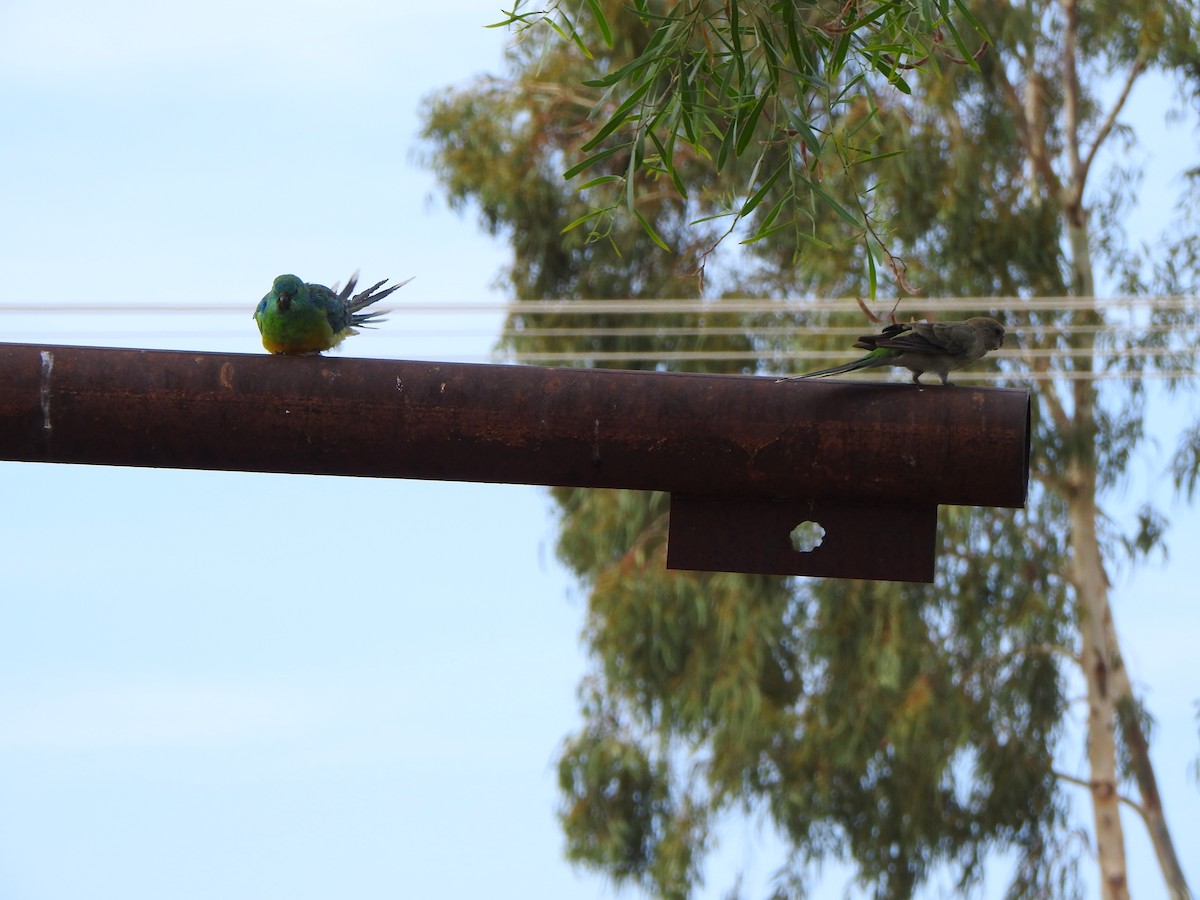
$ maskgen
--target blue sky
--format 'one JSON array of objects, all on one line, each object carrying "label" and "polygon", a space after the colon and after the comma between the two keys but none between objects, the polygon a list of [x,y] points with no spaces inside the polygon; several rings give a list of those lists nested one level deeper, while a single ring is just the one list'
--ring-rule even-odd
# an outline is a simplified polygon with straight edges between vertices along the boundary
[{"label": "blue sky", "polygon": [[[0,463],[0,896],[8,900],[454,896],[590,898],[615,896],[610,887],[562,862],[552,761],[575,721],[575,688],[586,666],[578,644],[584,603],[554,559],[550,503],[540,488]],[[0,104],[7,125],[0,146],[0,263],[13,301],[245,305],[224,317],[0,315],[2,339],[261,353],[250,312],[279,272],[332,282],[361,267],[365,279],[417,277],[396,298],[399,306],[503,299],[492,287],[504,249],[435,201],[432,177],[414,162],[420,98],[498,66],[507,33],[481,27],[502,18],[496,1],[428,4],[222,0],[191,6],[146,1],[8,0],[0,10]],[[1143,457],[1119,506],[1135,507],[1149,483],[1174,520],[1171,561],[1116,578],[1117,617],[1133,671],[1159,721],[1154,753],[1180,851],[1200,845],[1197,788],[1187,769],[1197,754],[1195,637],[1200,619],[1189,555],[1200,539],[1195,516],[1160,483],[1165,449]],[[495,313],[448,320],[431,312],[347,341],[344,355],[454,360],[486,358],[500,321]],[[766,873],[778,860],[754,824],[733,823],[707,896],[719,896],[732,866]],[[1139,823],[1127,817],[1133,886],[1140,897],[1162,893]],[[1194,135],[1177,130],[1147,188],[1169,192],[1164,174],[1194,163]],[[1166,448],[1180,415],[1161,400],[1154,421]],[[845,876],[827,866],[822,896],[841,896]],[[1084,758],[1076,743],[1063,763],[1082,774]]]}]

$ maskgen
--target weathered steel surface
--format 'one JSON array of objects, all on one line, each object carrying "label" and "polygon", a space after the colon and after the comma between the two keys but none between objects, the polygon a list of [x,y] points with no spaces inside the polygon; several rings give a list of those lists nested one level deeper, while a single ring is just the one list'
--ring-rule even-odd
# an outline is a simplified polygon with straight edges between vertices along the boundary
[{"label": "weathered steel surface", "polygon": [[923,505],[951,504],[1017,507],[1025,502],[1028,474],[1029,400],[1027,391],[820,381],[775,383],[771,378],[311,357],[286,357],[0,344],[0,458],[14,460],[654,489],[695,496]]},{"label": "weathered steel surface", "polygon": [[[414,478],[664,490],[673,493],[668,565],[684,568],[909,580],[932,579],[937,504],[1023,506],[1028,478],[1029,400],[1027,392],[822,381],[778,383],[766,378],[306,357],[278,357],[0,344],[0,458],[15,460]],[[827,532],[820,547],[801,553],[787,539],[792,528],[803,521],[817,522]]]},{"label": "weathered steel surface", "polygon": [[[923,582],[932,582],[934,575],[937,507],[932,505],[867,504],[834,500],[788,501],[674,495],[671,502],[667,564],[668,568]],[[820,526],[825,533],[819,546],[805,553],[795,548],[789,538],[792,529],[806,521]]]}]

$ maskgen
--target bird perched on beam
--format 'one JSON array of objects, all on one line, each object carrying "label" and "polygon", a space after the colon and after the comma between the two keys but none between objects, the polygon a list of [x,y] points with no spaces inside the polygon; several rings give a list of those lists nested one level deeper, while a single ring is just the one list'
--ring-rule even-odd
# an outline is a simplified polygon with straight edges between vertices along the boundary
[{"label": "bird perched on beam", "polygon": [[336,282],[333,288],[318,284],[307,284],[293,274],[280,275],[274,280],[271,291],[260,301],[253,316],[258,325],[265,349],[276,354],[312,354],[331,349],[347,336],[358,333],[355,326],[371,327],[369,323],[378,322],[380,313],[362,313],[366,307],[386,297],[408,282],[411,278],[380,291],[389,279],[384,279],[366,290],[351,296],[359,276],[356,271],[339,293]]},{"label": "bird perched on beam", "polygon": [[908,324],[891,324],[879,334],[860,337],[853,346],[870,351],[858,360],[838,366],[777,380],[783,381],[836,375],[879,366],[890,365],[905,367],[913,372],[912,381],[917,385],[925,372],[935,372],[944,386],[949,383],[949,373],[964,368],[1002,345],[1006,330],[997,320],[987,317],[974,317],[961,322],[919,322]]}]

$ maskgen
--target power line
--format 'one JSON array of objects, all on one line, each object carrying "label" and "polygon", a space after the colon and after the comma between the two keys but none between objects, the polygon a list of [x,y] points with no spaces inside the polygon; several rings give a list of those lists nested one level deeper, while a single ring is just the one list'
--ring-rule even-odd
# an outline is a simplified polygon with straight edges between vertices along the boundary
[{"label": "power line", "polygon": [[[430,328],[401,326],[398,333],[409,339],[481,338],[491,337],[498,340],[535,338],[544,339],[567,338],[579,339],[729,337],[744,336],[754,338],[838,337],[851,338],[862,335],[867,329],[860,327],[832,326],[815,326],[802,332],[793,327],[670,327],[598,328],[574,327],[527,329],[456,328],[443,327]],[[67,328],[66,333],[100,336],[138,336],[223,338],[246,334],[246,328],[200,329],[166,329],[150,327],[124,327],[120,328]],[[1054,329],[1054,333],[1062,336],[1087,335],[1127,337],[1174,333],[1178,328],[1169,325],[1140,327],[1123,326],[1069,325]],[[6,330],[4,334],[8,339],[43,334],[49,330],[64,334],[63,328]],[[816,357],[825,351],[796,352],[797,356]],[[396,333],[382,335],[395,338]],[[1079,353],[1091,353],[1080,349]]]},{"label": "power line", "polygon": [[[742,336],[765,342],[801,338],[850,339],[872,329],[871,323],[852,325],[805,324],[721,325],[712,324],[620,325],[619,317],[662,314],[795,316],[846,312],[857,307],[856,299],[761,299],[731,300],[664,299],[550,300],[508,302],[456,301],[400,305],[384,312],[396,327],[375,334],[375,341],[416,341],[494,337],[499,344],[525,339],[609,340],[626,338],[677,339]],[[1200,302],[1196,297],[1171,295],[1104,298],[1053,297],[1029,298],[1010,297],[940,298],[907,301],[902,313],[920,312],[1009,311],[1062,312],[1088,310],[1123,314],[1116,321],[1053,324],[1028,328],[1029,338],[1092,336],[1103,342],[1174,333],[1172,324],[1139,324],[1149,311],[1200,312]],[[808,366],[851,358],[853,350],[787,350],[766,345],[742,350],[670,349],[535,351],[507,349],[453,356],[460,361],[543,364],[620,362],[631,366],[667,363],[744,362],[746,370],[775,371],[794,361]],[[1188,378],[1196,373],[1189,368],[1136,372],[1104,370],[1105,365],[1124,359],[1145,359],[1189,350],[1137,347],[1117,349],[1094,347],[1010,348],[992,353],[992,358],[1067,363],[1074,359],[1095,359],[1095,368],[1084,372],[1058,368],[1043,373],[1019,375],[1021,380],[1105,380],[1129,378]],[[0,302],[0,316],[97,316],[108,320],[132,316],[247,316],[249,304],[21,302]],[[133,339],[166,341],[209,340],[244,337],[247,329],[86,328],[77,321],[65,330],[46,322],[46,329],[5,330],[4,339],[42,341],[49,333],[82,337],[84,341]],[[500,317],[551,316],[567,319],[600,314],[618,319],[617,323],[510,327],[427,325],[412,320],[436,315],[443,323],[487,315]],[[1013,373],[985,373],[957,376],[955,380],[1012,381]]]},{"label": "power line", "polygon": [[[388,311],[388,315],[419,314],[500,314],[507,315],[588,314],[643,315],[649,313],[713,313],[758,314],[835,313],[857,309],[856,298],[824,299],[767,298],[710,300],[690,298],[676,299],[616,299],[591,300],[561,299],[505,302],[452,300],[435,303],[404,304]],[[916,313],[991,310],[995,311],[1158,310],[1182,310],[1197,307],[1199,298],[1180,295],[1103,297],[1099,298],[1060,297],[986,297],[910,298],[895,310],[899,318],[905,319]],[[0,313],[73,314],[242,314],[253,309],[253,303],[161,303],[107,302],[89,303],[50,301],[42,303],[0,301]],[[886,314],[892,308],[886,303],[876,303],[878,310]]]},{"label": "power line", "polygon": [[[657,361],[722,360],[754,360],[764,362],[802,360],[811,361],[845,360],[849,353],[845,350],[799,351],[714,350],[606,351],[573,350],[569,351],[532,351],[500,352],[500,357],[517,361],[538,360],[577,361],[582,358],[597,361],[632,360],[648,362]],[[1171,350],[1158,350],[1139,348],[1108,352],[1097,349],[1065,348],[1061,349],[1000,350],[991,352],[988,358],[1029,359],[1099,358],[1123,359],[1134,357],[1151,357],[1170,354]]]}]

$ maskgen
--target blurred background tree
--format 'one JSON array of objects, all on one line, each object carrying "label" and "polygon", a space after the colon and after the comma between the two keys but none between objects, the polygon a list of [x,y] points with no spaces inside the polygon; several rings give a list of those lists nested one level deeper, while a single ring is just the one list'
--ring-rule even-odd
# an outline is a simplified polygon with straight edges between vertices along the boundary
[{"label": "blurred background tree", "polygon": [[[852,860],[861,881],[880,897],[909,897],[932,872],[948,869],[963,887],[978,882],[992,853],[1016,852],[1013,896],[1071,895],[1080,856],[1064,791],[1077,780],[1089,787],[1102,895],[1127,897],[1121,795],[1127,790],[1153,841],[1170,896],[1189,897],[1148,758],[1148,718],[1123,667],[1104,566],[1139,560],[1160,546],[1166,520],[1148,503],[1133,523],[1106,520],[1100,499],[1122,481],[1144,434],[1144,372],[1160,371],[1179,384],[1195,369],[1195,304],[1097,307],[1097,278],[1131,293],[1193,293],[1200,231],[1187,202],[1161,242],[1132,248],[1122,227],[1138,178],[1130,167],[1093,173],[1101,146],[1137,138],[1118,121],[1133,85],[1152,71],[1194,104],[1200,59],[1193,4],[962,3],[664,4],[588,0],[583,17],[567,18],[558,7],[517,23],[552,22],[563,40],[526,28],[509,54],[507,73],[429,97],[425,115],[428,158],[454,206],[478,211],[486,228],[509,239],[514,257],[503,277],[518,300],[622,298],[620,311],[518,308],[507,321],[500,348],[516,357],[635,368],[749,371],[790,349],[822,349],[803,334],[814,326],[864,325],[852,301],[841,314],[809,313],[796,301],[748,314],[729,302],[736,297],[875,295],[880,273],[889,272],[898,295],[1023,298],[1005,318],[1022,351],[1002,364],[1010,384],[1034,384],[1033,486],[1026,510],[943,509],[935,586],[665,572],[666,497],[635,492],[558,490],[559,554],[590,594],[585,638],[595,666],[580,692],[585,723],[561,752],[562,819],[571,858],[665,897],[687,897],[697,884],[721,814],[731,809],[764,814],[792,850],[776,875],[779,896],[801,892],[810,865],[827,857]],[[1087,776],[1055,771],[1072,681],[1086,685]],[[1177,483],[1191,491],[1200,467],[1195,428],[1176,454]],[[639,299],[690,298],[671,312],[640,311]],[[936,304],[904,299],[898,313],[937,312]]]}]

